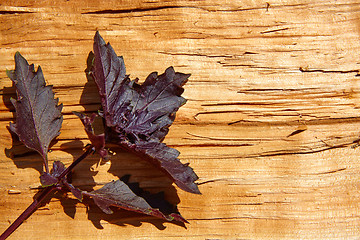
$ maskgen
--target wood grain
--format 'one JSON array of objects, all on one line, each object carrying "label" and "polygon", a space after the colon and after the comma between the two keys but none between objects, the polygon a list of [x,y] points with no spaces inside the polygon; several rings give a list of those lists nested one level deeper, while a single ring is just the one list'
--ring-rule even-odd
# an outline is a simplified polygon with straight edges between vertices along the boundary
[{"label": "wood grain", "polygon": [[74,183],[84,189],[95,188],[124,174],[132,174],[132,180],[140,182],[143,187],[152,192],[163,191],[171,202],[178,203],[179,210],[190,223],[187,228],[150,217],[123,211],[113,215],[105,215],[93,206],[89,209],[82,203],[77,203],[70,197],[64,201],[58,196],[36,211],[9,239],[289,239],[355,239],[360,237],[359,182],[360,175],[359,150],[360,107],[359,68],[360,2],[355,0],[321,1],[310,0],[238,1],[199,0],[187,1],[87,1],[83,0],[21,1],[5,1],[0,2],[0,130],[0,231],[4,231],[31,202],[39,184],[41,159],[13,140],[6,127],[13,119],[13,109],[9,100],[14,92],[4,70],[14,68],[13,56],[17,50],[30,62],[42,67],[47,83],[53,85],[56,95],[64,106],[64,121],[60,135],[49,156],[51,161],[60,160],[67,164],[82,153],[82,148],[88,141],[80,121],[72,115],[72,111],[92,112],[97,110],[100,104],[94,84],[88,82],[84,73],[87,55],[92,48],[92,40],[96,30],[124,57],[128,73],[143,80],[152,71],[162,72],[171,64],[177,71],[193,74],[186,85],[184,95],[189,101],[179,111],[165,142],[181,152],[181,161],[190,163],[199,176],[201,196],[189,194],[178,189],[161,173],[148,164],[129,153],[116,149],[117,153],[108,164],[98,165],[99,160],[96,154],[78,167],[74,174]]}]

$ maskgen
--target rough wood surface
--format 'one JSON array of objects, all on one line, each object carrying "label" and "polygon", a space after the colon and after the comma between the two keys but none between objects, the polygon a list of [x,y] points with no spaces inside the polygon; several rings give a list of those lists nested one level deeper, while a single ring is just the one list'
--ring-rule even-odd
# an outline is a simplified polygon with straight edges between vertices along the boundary
[{"label": "rough wood surface", "polygon": [[199,176],[201,196],[189,194],[174,187],[164,175],[129,153],[118,151],[109,164],[97,165],[99,159],[95,155],[79,166],[73,177],[74,183],[84,189],[100,186],[108,181],[124,174],[133,174],[131,179],[152,192],[163,190],[172,203],[179,202],[179,210],[190,223],[187,228],[150,217],[123,211],[113,215],[104,215],[95,206],[87,211],[84,204],[56,198],[36,211],[9,239],[299,239],[360,238],[360,183],[359,142],[360,114],[359,66],[360,62],[360,2],[355,0],[321,1],[310,0],[222,1],[218,0],[168,1],[77,1],[73,0],[29,1],[4,1],[0,3],[0,191],[0,231],[5,230],[14,219],[30,204],[39,184],[40,156],[26,151],[17,141],[12,144],[12,138],[6,127],[14,118],[9,98],[15,93],[4,70],[14,68],[13,56],[17,50],[32,63],[41,66],[48,84],[52,84],[57,97],[64,105],[64,121],[61,133],[49,156],[51,160],[60,160],[67,164],[80,155],[87,140],[81,123],[70,111],[97,111],[99,103],[95,86],[87,82],[84,72],[87,56],[92,47],[92,40],[96,29],[124,57],[128,73],[143,80],[151,71],[162,72],[172,64],[178,72],[193,73],[183,93],[189,102],[181,108],[165,142],[181,152],[181,161],[190,163]]}]

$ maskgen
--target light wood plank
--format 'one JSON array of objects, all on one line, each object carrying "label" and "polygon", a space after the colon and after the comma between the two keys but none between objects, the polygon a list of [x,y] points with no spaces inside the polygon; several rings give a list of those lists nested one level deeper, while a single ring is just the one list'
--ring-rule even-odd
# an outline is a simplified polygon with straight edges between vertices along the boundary
[{"label": "light wood plank", "polygon": [[199,176],[201,195],[193,195],[179,190],[161,173],[145,162],[129,153],[119,150],[109,163],[98,166],[99,158],[95,155],[77,167],[73,183],[83,188],[98,187],[122,174],[132,173],[132,179],[150,191],[165,191],[166,197],[178,206],[182,214],[190,223],[187,228],[138,214],[122,211],[112,216],[106,216],[94,207],[88,213],[84,203],[75,203],[72,197],[62,203],[57,197],[38,210],[9,239],[296,239],[354,239],[359,237],[359,176],[359,116],[359,16],[360,4],[357,0],[319,1],[308,0],[240,1],[70,1],[54,0],[50,1],[2,1],[0,5],[0,89],[2,97],[0,101],[0,182],[0,231],[4,230],[30,204],[39,184],[40,158],[16,142],[12,147],[12,139],[6,127],[14,119],[9,99],[14,93],[4,69],[14,69],[13,55],[18,50],[30,62],[42,67],[47,83],[53,85],[56,95],[64,106],[64,121],[60,135],[49,156],[50,161],[60,160],[67,164],[82,153],[82,148],[88,141],[80,121],[71,115],[72,111],[97,111],[99,103],[95,85],[87,83],[84,71],[95,31],[99,30],[106,41],[110,41],[116,52],[124,57],[128,73],[142,81],[152,71],[162,72],[171,64],[178,71],[193,74],[185,87],[184,95],[189,101],[179,111],[165,142],[181,152],[181,161],[190,163]]}]

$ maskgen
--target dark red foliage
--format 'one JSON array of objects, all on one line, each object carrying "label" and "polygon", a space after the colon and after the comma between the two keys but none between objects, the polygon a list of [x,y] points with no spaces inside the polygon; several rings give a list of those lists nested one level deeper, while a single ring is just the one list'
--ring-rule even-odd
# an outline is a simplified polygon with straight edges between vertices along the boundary
[{"label": "dark red foliage", "polygon": [[94,54],[95,58],[93,64],[92,72],[100,94],[103,111],[102,115],[105,120],[105,127],[106,141],[115,143],[143,157],[169,175],[180,188],[186,191],[199,194],[200,192],[195,182],[198,178],[194,171],[186,164],[182,164],[178,158],[179,152],[172,148],[161,142],[169,131],[169,126],[174,122],[176,111],[187,101],[180,95],[184,92],[182,87],[186,82],[190,75],[176,72],[172,67],[167,68],[164,74],[159,75],[155,72],[151,73],[141,85],[137,84],[138,79],[132,80],[126,74],[124,61],[122,57],[118,57],[110,44],[106,44],[98,32],[97,32],[94,38]]},{"label": "dark red foliage", "polygon": [[18,52],[15,55],[15,70],[6,72],[15,85],[17,94],[17,100],[11,99],[16,111],[16,124],[10,122],[10,129],[17,134],[19,138],[27,147],[35,150],[40,153],[44,160],[45,169],[48,171],[47,154],[49,146],[51,141],[60,134],[60,130],[63,119],[61,112],[62,108],[62,104],[58,105],[58,99],[54,99],[54,94],[52,90],[52,86],[46,86],[45,80],[40,66],[38,67],[38,71],[35,71],[33,64],[29,65],[25,58]]},{"label": "dark red foliage", "polygon": [[114,212],[109,208],[112,206],[121,208],[132,211],[154,216],[165,219],[169,221],[176,220],[176,221],[187,222],[179,213],[171,213],[167,215],[162,212],[157,208],[153,208],[145,199],[137,195],[131,190],[127,184],[120,180],[116,180],[106,184],[101,188],[97,190],[90,192],[83,192],[84,195],[91,197],[100,209],[107,214],[111,214]]},{"label": "dark red foliage", "polygon": [[102,158],[108,158],[108,153],[105,147],[105,141],[115,143],[126,149],[131,151],[146,159],[166,173],[182,189],[189,192],[201,194],[195,182],[198,178],[194,171],[186,164],[182,164],[178,158],[179,152],[162,142],[175,118],[176,111],[187,101],[181,95],[184,91],[183,87],[190,75],[176,72],[170,66],[161,76],[154,72],[149,75],[143,84],[138,84],[138,79],[132,80],[126,74],[125,66],[123,58],[116,55],[112,47],[104,41],[97,31],[94,40],[94,54],[93,65],[90,69],[91,74],[94,78],[100,94],[103,111],[100,115],[104,118],[105,128],[105,134],[95,135],[92,125],[96,114],[89,117],[81,113],[73,113],[81,119],[91,144],[82,155],[66,168],[60,161],[54,161],[52,170],[49,171],[47,158],[50,142],[60,134],[60,130],[63,119],[61,112],[63,106],[54,97],[52,86],[47,86],[40,67],[35,72],[34,65],[30,65],[17,51],[15,55],[15,70],[6,72],[16,87],[17,99],[12,101],[16,111],[16,123],[10,123],[10,130],[17,134],[19,138],[26,146],[39,152],[44,161],[45,171],[39,178],[44,188],[29,207],[10,225],[0,237],[1,240],[5,239],[22,224],[53,191],[57,190],[70,191],[81,202],[84,195],[92,198],[99,208],[108,214],[112,213],[111,206],[145,214],[171,221],[187,222],[180,214],[177,209],[165,200],[162,193],[152,194],[139,188],[138,184],[130,184],[125,181],[117,180],[106,184],[101,188],[90,192],[82,191],[68,182],[68,175],[77,164],[95,151],[99,153]]},{"label": "dark red foliage", "polygon": [[65,167],[63,163],[59,161],[55,161],[54,160],[53,167],[50,173],[45,172],[40,176],[40,180],[43,187],[51,186],[57,184],[58,182],[58,178],[62,173],[65,169]]}]

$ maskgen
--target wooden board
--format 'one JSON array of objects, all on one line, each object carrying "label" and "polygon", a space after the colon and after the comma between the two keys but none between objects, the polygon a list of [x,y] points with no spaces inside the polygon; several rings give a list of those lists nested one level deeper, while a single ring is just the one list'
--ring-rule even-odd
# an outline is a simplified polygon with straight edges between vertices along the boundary
[{"label": "wooden board", "polygon": [[321,1],[308,0],[238,1],[201,0],[185,1],[110,1],[61,0],[43,1],[4,1],[0,3],[0,201],[0,231],[4,231],[31,202],[39,184],[41,161],[38,155],[27,152],[21,144],[13,141],[6,127],[14,120],[12,107],[9,100],[14,92],[4,70],[14,68],[14,55],[17,50],[32,63],[42,67],[47,83],[53,85],[56,95],[63,104],[64,121],[61,132],[49,155],[50,161],[61,160],[67,165],[83,152],[82,148],[88,141],[80,121],[70,112],[80,111],[89,113],[98,109],[100,104],[94,84],[88,83],[84,71],[95,31],[99,30],[106,41],[110,41],[116,52],[124,57],[128,73],[142,81],[152,71],[162,72],[169,66],[174,66],[175,70],[192,75],[185,87],[184,95],[189,101],[179,111],[165,142],[181,152],[181,161],[190,163],[199,176],[199,185],[202,195],[193,195],[180,190],[152,166],[129,153],[116,149],[117,153],[108,164],[98,165],[99,158],[95,155],[77,167],[74,176],[74,184],[84,189],[97,187],[124,174],[132,174],[132,179],[151,192],[165,191],[165,196],[173,203],[178,203],[179,210],[190,223],[185,227],[146,216],[123,211],[110,216],[93,207],[87,210],[85,203],[78,203],[72,198],[65,200],[57,196],[33,214],[9,239],[290,239],[359,239],[360,224],[359,195],[360,185],[359,140],[360,114],[359,63],[360,2],[355,0]]}]

